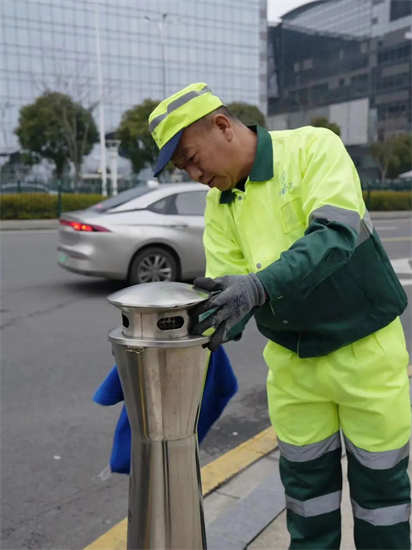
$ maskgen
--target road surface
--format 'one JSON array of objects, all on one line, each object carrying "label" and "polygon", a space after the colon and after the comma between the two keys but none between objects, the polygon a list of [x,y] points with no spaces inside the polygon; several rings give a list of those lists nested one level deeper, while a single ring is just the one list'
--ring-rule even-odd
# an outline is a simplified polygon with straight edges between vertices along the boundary
[{"label": "road surface", "polygon": [[[91,401],[94,391],[112,367],[113,359],[106,335],[110,329],[120,324],[119,312],[107,303],[107,295],[121,288],[122,284],[86,278],[65,272],[56,265],[57,231],[1,233],[1,321],[2,331],[1,426],[2,443],[1,468],[2,518],[2,548],[82,548],[124,517],[127,509],[127,477],[115,475],[103,482],[97,477],[107,464],[111,448],[113,432],[121,407],[102,408]],[[201,458],[203,465],[269,426],[266,404],[265,381],[267,370],[262,358],[264,340],[251,322],[240,343],[226,345],[239,381],[240,391],[202,445]],[[375,223],[411,300],[412,278],[412,246],[410,220],[386,220]],[[411,319],[410,309],[402,316],[408,344],[411,351]]]}]

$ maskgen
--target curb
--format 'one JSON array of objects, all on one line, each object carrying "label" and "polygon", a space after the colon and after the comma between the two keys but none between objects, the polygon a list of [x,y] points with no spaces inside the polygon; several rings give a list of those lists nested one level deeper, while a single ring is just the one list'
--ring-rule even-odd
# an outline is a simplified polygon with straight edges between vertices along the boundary
[{"label": "curb", "polygon": [[[278,445],[276,435],[272,427],[269,427],[212,462],[201,468],[203,496],[204,498],[212,494],[221,486],[240,475],[251,466],[277,449]],[[127,518],[125,518],[87,546],[84,550],[126,550],[127,523]],[[241,499],[238,504],[239,507],[244,499]],[[238,514],[244,509],[240,507]],[[261,517],[259,525],[263,522]],[[219,523],[215,527],[219,528]],[[263,529],[263,525],[259,531]]]},{"label": "curb", "polygon": [[[283,487],[278,470],[274,469],[273,473],[267,476],[248,493],[210,523],[207,528],[207,537],[209,550],[244,550],[284,511],[286,506]],[[202,475],[203,497],[209,497],[220,492],[224,495],[224,488],[226,484],[237,480],[241,483],[242,474],[248,472],[249,468],[263,459],[277,461],[269,456],[277,449],[277,439],[274,430],[270,427],[202,468]],[[127,517],[87,546],[84,550],[126,550]],[[407,368],[408,377],[412,379],[412,363]]]},{"label": "curb", "polygon": [[59,225],[59,219],[44,219],[42,220],[6,220],[0,221],[0,231],[10,231],[45,230],[53,230],[58,229]]}]

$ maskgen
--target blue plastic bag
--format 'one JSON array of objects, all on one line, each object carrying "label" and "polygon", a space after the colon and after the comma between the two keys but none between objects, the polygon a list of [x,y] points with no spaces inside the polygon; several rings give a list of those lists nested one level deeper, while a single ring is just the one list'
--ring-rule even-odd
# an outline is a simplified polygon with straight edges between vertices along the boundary
[{"label": "blue plastic bag", "polygon": [[[200,444],[211,427],[221,415],[228,402],[238,390],[238,383],[226,353],[222,346],[211,354],[205,384],[202,401],[198,424],[198,438]],[[130,474],[131,436],[131,430],[125,405],[120,415],[115,431],[110,463],[111,472]],[[123,392],[116,364],[95,393],[93,399],[96,403],[106,406],[111,406],[124,400]]]}]

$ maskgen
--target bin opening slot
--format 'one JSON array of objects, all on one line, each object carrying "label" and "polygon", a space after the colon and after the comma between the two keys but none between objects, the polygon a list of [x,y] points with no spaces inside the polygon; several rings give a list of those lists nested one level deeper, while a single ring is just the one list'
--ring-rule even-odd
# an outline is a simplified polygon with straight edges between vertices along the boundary
[{"label": "bin opening slot", "polygon": [[122,316],[122,322],[124,327],[127,328],[129,327],[130,323],[129,324],[129,320],[123,313]]},{"label": "bin opening slot", "polygon": [[176,316],[172,317],[167,317],[159,319],[157,325],[159,329],[164,331],[177,330],[183,327],[184,323],[184,321],[183,317],[179,316]]}]

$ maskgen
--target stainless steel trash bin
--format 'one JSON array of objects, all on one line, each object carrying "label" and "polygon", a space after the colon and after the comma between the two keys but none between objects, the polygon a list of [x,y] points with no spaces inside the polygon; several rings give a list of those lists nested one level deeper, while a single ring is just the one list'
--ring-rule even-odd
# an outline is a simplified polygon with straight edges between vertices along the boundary
[{"label": "stainless steel trash bin", "polygon": [[196,428],[204,383],[208,351],[201,346],[210,338],[190,335],[190,308],[208,298],[208,294],[197,290],[193,286],[180,283],[163,283],[159,282],[132,286],[109,296],[109,302],[120,309],[122,314],[122,326],[109,333],[122,385],[132,432],[132,443],[127,546],[128,550],[153,549],[195,550],[206,548],[206,542]]}]

